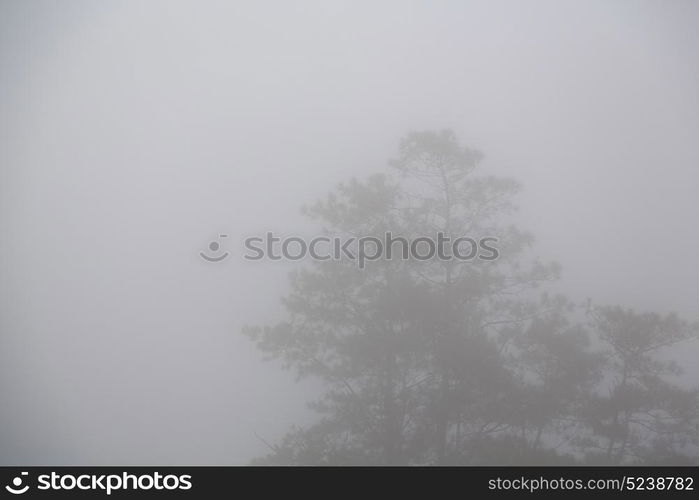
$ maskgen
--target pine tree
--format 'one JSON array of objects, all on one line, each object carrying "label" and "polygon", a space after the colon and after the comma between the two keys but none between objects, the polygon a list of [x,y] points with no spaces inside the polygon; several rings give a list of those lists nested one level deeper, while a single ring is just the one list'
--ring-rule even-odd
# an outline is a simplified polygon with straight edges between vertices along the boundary
[{"label": "pine tree", "polygon": [[[323,381],[328,391],[312,406],[322,417],[315,427],[293,430],[269,460],[290,463],[362,463],[366,464],[451,463],[462,460],[470,443],[507,428],[513,407],[509,397],[517,381],[504,364],[503,350],[498,344],[499,330],[526,320],[535,313],[536,306],[519,295],[556,275],[557,265],[523,264],[523,256],[533,238],[507,223],[519,185],[511,180],[476,173],[483,155],[460,145],[451,131],[411,133],[401,143],[398,157],[390,163],[395,175],[376,175],[364,182],[353,180],[305,210],[307,214],[322,224],[325,233],[336,236],[372,236],[383,240],[388,231],[409,241],[426,236],[434,238],[441,232],[447,238],[497,236],[501,258],[495,260],[385,259],[367,262],[363,270],[351,259],[321,261],[291,275],[291,293],[283,300],[290,318],[275,326],[247,327],[245,331],[269,357],[280,359],[300,376],[311,376]],[[399,244],[392,251],[402,252]]]}]

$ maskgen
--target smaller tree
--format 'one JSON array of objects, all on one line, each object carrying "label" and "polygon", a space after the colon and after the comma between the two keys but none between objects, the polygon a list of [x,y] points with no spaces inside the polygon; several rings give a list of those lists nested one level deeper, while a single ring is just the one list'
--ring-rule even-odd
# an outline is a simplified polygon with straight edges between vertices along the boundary
[{"label": "smaller tree", "polygon": [[588,443],[588,460],[611,464],[644,463],[686,463],[696,460],[699,443],[699,392],[695,389],[685,389],[672,380],[683,372],[675,362],[664,359],[664,351],[675,344],[695,338],[699,332],[699,325],[683,321],[673,314],[664,316],[653,313],[642,314],[616,307],[594,307],[589,310],[592,325],[607,348],[605,374],[602,389],[593,394],[586,409],[586,419],[594,434]]}]

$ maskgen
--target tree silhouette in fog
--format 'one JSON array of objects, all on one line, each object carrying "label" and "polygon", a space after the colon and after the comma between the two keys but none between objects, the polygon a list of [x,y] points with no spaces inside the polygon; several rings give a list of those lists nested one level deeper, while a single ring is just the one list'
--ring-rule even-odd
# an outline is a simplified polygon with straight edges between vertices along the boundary
[{"label": "tree silhouette in fog", "polygon": [[584,413],[592,435],[588,452],[593,461],[616,464],[632,462],[653,463],[692,463],[696,458],[699,441],[699,402],[696,389],[686,389],[670,382],[673,376],[681,374],[681,368],[674,362],[661,355],[663,349],[696,336],[697,326],[691,325],[674,315],[663,316],[652,313],[639,314],[617,307],[596,307],[590,313],[593,325],[607,349],[606,358],[604,391],[593,393]]},{"label": "tree silhouette in fog", "polygon": [[332,193],[304,210],[328,235],[348,237],[372,236],[383,240],[387,232],[410,241],[442,233],[449,238],[497,236],[499,259],[483,260],[398,258],[404,247],[400,242],[389,247],[393,257],[367,261],[363,270],[351,259],[317,261],[291,274],[291,292],[282,299],[289,316],[280,324],[246,327],[244,331],[269,358],[279,359],[299,376],[322,380],[325,393],[311,404],[319,419],[313,426],[293,428],[261,463],[302,464],[479,464],[676,462],[696,459],[697,393],[673,385],[668,378],[676,372],[674,364],[659,359],[663,347],[696,335],[697,328],[671,316],[639,315],[613,308],[587,307],[587,314],[563,297],[546,295],[539,287],[558,276],[558,265],[531,258],[532,235],[512,225],[513,197],[521,187],[513,180],[480,173],[481,153],[460,145],[452,131],[410,133],[404,138],[388,173],[339,185]]}]

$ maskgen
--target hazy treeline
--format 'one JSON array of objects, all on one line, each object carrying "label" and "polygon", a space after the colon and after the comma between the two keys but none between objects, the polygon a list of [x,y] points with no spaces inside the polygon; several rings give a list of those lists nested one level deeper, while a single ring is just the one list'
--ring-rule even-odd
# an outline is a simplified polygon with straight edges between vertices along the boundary
[{"label": "hazy treeline", "polygon": [[547,294],[545,285],[558,277],[559,265],[534,259],[532,235],[512,225],[513,198],[521,187],[515,180],[488,175],[480,170],[481,152],[461,146],[451,131],[411,133],[404,138],[387,172],[342,184],[324,199],[304,208],[326,234],[383,238],[386,232],[413,238],[443,233],[453,238],[497,236],[500,256],[496,261],[378,259],[361,270],[350,260],[318,261],[291,274],[291,291],[283,300],[289,317],[277,325],[245,327],[245,332],[268,357],[279,359],[300,377],[311,377],[324,382],[325,394],[311,405],[318,415],[317,424],[294,428],[257,463],[306,464],[695,464],[699,456],[699,392],[680,383],[681,368],[672,360],[667,347],[697,337],[699,327],[672,314],[644,313],[613,305],[577,304],[562,296]]}]

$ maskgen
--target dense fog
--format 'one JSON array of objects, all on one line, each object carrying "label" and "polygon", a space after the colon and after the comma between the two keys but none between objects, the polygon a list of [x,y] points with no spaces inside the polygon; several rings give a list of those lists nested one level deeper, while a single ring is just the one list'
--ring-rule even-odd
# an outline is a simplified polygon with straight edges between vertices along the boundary
[{"label": "dense fog", "polygon": [[[699,4],[691,1],[372,1],[280,1],[23,2],[2,0],[0,4],[0,456],[1,464],[237,464],[262,463],[417,464],[697,463],[699,375],[697,334],[699,143]],[[437,234],[498,238],[499,259],[462,261],[378,259],[361,268],[346,260],[245,260],[246,237],[382,236],[388,230],[412,239]],[[201,255],[229,255],[213,263]]]}]

